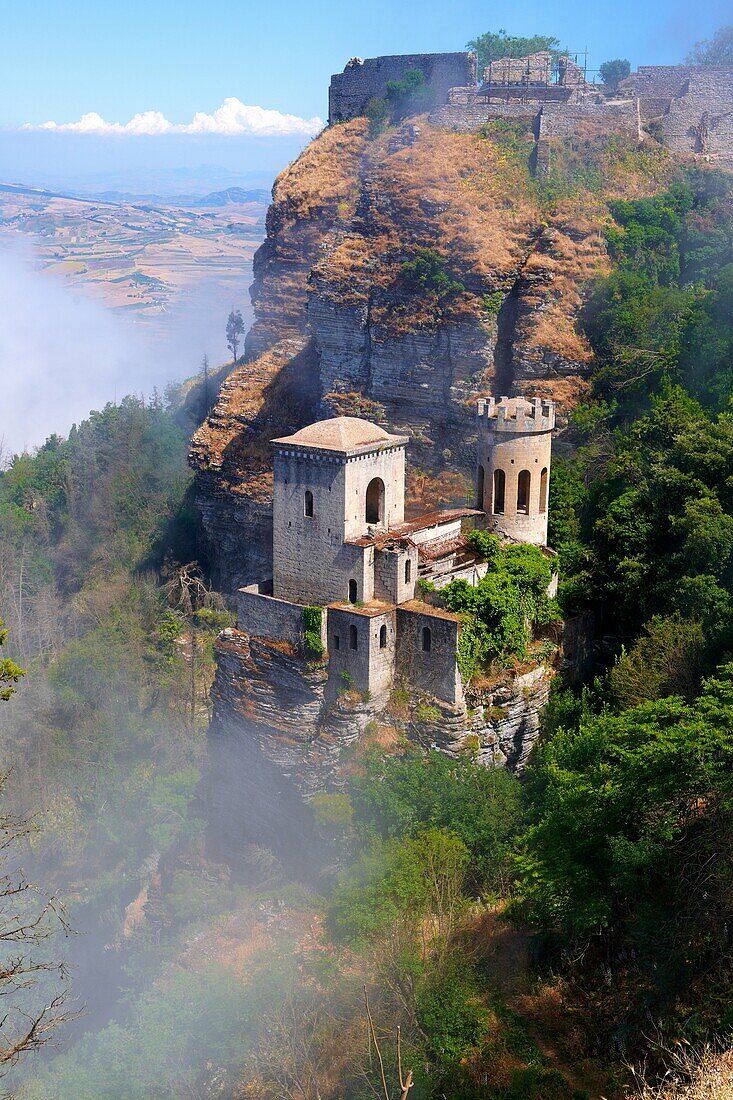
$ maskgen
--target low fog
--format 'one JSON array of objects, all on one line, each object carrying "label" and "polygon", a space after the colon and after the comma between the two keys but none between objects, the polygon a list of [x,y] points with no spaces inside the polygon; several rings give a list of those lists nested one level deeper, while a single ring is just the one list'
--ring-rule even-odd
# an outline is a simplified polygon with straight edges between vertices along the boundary
[{"label": "low fog", "polygon": [[85,418],[89,411],[133,393],[150,395],[156,386],[161,393],[166,384],[195,374],[205,353],[213,365],[227,360],[224,328],[228,312],[235,304],[249,321],[248,274],[233,296],[231,286],[223,287],[215,280],[201,281],[178,297],[169,312],[150,319],[115,313],[77,290],[71,291],[56,277],[36,269],[32,248],[22,242],[0,251],[0,375],[3,379],[0,433],[6,452],[16,452],[39,445],[52,433],[67,434],[72,424]]}]

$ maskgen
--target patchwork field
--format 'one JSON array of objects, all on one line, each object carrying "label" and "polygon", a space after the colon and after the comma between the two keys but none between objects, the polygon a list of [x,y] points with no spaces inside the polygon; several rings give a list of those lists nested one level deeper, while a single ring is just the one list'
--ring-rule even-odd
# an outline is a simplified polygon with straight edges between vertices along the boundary
[{"label": "patchwork field", "polygon": [[210,198],[218,204],[206,207],[207,200],[194,200],[191,206],[155,205],[142,202],[107,202],[71,197],[0,184],[0,246],[23,235],[32,243],[37,263],[52,276],[101,300],[108,307],[152,318],[167,312],[200,283],[215,283],[224,299],[229,291],[239,304],[243,282],[249,284],[252,255],[263,237],[266,206],[262,192],[238,192],[238,202],[228,202],[228,193]]}]

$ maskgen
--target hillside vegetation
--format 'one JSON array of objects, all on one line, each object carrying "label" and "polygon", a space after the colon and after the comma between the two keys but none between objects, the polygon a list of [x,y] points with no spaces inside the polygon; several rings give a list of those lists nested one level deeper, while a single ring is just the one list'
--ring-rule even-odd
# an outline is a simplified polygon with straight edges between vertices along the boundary
[{"label": "hillside vegetation", "polygon": [[[229,1098],[355,1100],[399,1092],[399,1081],[412,1073],[410,1100],[577,1100],[727,1096],[732,1013],[733,809],[733,183],[728,175],[673,164],[660,148],[589,133],[564,142],[546,180],[531,177],[523,127],[498,124],[472,136],[443,133],[420,120],[421,140],[390,155],[389,138],[357,119],[320,136],[278,182],[255,292],[259,312],[247,361],[225,383],[216,409],[193,438],[193,459],[208,497],[267,502],[266,439],[281,425],[313,415],[320,399],[391,422],[429,386],[378,397],[358,380],[319,394],[328,347],[319,304],[372,323],[370,350],[402,348],[446,331],[459,343],[471,325],[492,343],[507,295],[522,297],[510,339],[514,386],[555,394],[568,421],[552,471],[549,538],[560,554],[562,614],[584,613],[595,629],[594,666],[585,684],[557,684],[544,717],[544,739],[523,777],[411,747],[388,727],[369,728],[354,751],[343,786],[312,800],[320,837],[319,874],[295,884],[268,848],[248,846],[244,885],[205,846],[205,804],[200,798],[214,635],[231,620],[205,580],[208,565],[192,510],[185,435],[171,409],[128,398],[0,473],[0,607],[10,631],[7,652],[29,671],[0,715],[11,806],[39,813],[29,859],[40,880],[65,896],[72,920],[87,934],[72,949],[80,992],[97,997],[60,1054],[21,1069],[14,1083],[22,1100]],[[528,623],[554,618],[540,556],[483,545],[497,560],[498,583],[454,588],[444,597],[477,613],[476,655],[523,651]],[[413,470],[411,484],[435,501],[430,476],[460,480],[466,453],[435,444],[436,410],[414,412],[423,454],[440,452],[429,475]],[[466,406],[497,380],[494,360],[478,379],[458,370],[438,402]],[[444,375],[455,365],[426,344]]]}]

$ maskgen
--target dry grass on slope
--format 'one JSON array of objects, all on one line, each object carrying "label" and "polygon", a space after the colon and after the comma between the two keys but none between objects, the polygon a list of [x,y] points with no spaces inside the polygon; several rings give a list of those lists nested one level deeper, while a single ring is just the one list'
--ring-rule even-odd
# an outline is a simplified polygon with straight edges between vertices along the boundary
[{"label": "dry grass on slope", "polygon": [[312,356],[312,347],[307,338],[283,340],[254,360],[237,367],[223,384],[215,407],[192,438],[189,454],[191,464],[201,472],[214,471],[219,485],[256,501],[267,502],[272,495],[272,451],[270,440],[313,418],[315,396],[311,387],[317,372]]},{"label": "dry grass on slope", "polygon": [[[470,293],[473,286],[480,292],[504,285],[519,265],[537,221],[537,210],[499,149],[470,135],[449,133],[421,122],[422,133],[415,145],[389,156],[386,136],[370,145],[362,182],[363,198],[359,215],[341,231],[315,272],[320,291],[340,301],[365,298],[374,286],[399,295],[398,280],[402,263],[421,248],[434,248],[447,257],[454,275],[470,289],[450,304],[452,314],[478,309],[476,294]],[[419,327],[435,303],[428,293],[422,303],[414,296],[410,299],[411,326]],[[376,322],[390,323],[386,306],[375,317]],[[477,187],[478,179],[495,181],[491,187]]]},{"label": "dry grass on slope", "polygon": [[[298,158],[278,176],[274,189],[274,202],[286,208],[289,218],[310,218],[327,205],[332,206],[353,201],[362,158],[366,147],[367,124],[365,119],[356,119],[347,123],[327,128],[305,148]],[[343,206],[340,213],[347,213]]]},{"label": "dry grass on slope", "polygon": [[665,1080],[659,1085],[640,1084],[638,1095],[641,1100],[733,1100],[733,1051],[717,1052],[707,1046],[700,1050],[681,1043],[670,1058],[671,1065]]}]

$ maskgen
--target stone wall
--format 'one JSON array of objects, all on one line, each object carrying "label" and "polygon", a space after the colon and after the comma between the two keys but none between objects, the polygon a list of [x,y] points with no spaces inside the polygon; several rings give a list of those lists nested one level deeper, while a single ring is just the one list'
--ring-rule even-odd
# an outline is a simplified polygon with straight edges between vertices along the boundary
[{"label": "stone wall", "polygon": [[520,85],[525,84],[537,84],[546,85],[550,83],[552,78],[553,58],[549,52],[542,51],[523,58],[503,58],[490,62],[484,71],[483,78],[486,84]]},{"label": "stone wall", "polygon": [[332,75],[329,92],[329,123],[344,121],[364,114],[370,99],[384,97],[388,81],[401,81],[407,71],[418,69],[422,72],[435,102],[444,102],[450,88],[461,85],[472,85],[476,83],[476,59],[474,54],[466,52],[385,56],[363,60],[355,57],[348,63],[342,73]]},{"label": "stone wall", "polygon": [[474,132],[492,118],[511,118],[526,122],[528,130],[536,128],[539,112],[537,104],[515,103],[503,103],[476,99],[473,89],[455,88],[448,102],[436,108],[430,115],[430,123],[458,132]]},{"label": "stone wall", "polygon": [[409,542],[397,547],[378,550],[375,555],[375,597],[394,603],[402,603],[413,598],[418,572],[418,553],[416,547]]},{"label": "stone wall", "polygon": [[563,103],[503,102],[480,98],[470,89],[454,89],[449,101],[432,112],[429,120],[435,124],[459,132],[475,132],[493,118],[508,118],[526,122],[528,127],[539,140],[575,134],[584,127],[591,126],[638,137],[640,125],[636,101],[632,99],[617,102],[603,103],[592,99],[582,103]]},{"label": "stone wall", "polygon": [[682,155],[698,154],[713,161],[733,162],[733,70],[698,70],[689,77],[687,94],[672,101],[669,110],[662,123],[662,131],[665,143],[674,151]]},{"label": "stone wall", "polygon": [[[398,631],[397,670],[398,675],[408,688],[422,692],[453,705],[461,704],[463,697],[463,689],[457,667],[457,658],[460,623],[458,617],[426,606],[415,601],[397,608],[397,627]],[[429,650],[425,648],[423,630],[430,630]]]},{"label": "stone wall", "polygon": [[[303,642],[304,631],[303,616],[303,604],[275,598],[260,591],[260,586],[252,585],[238,591],[236,597],[237,616],[239,629],[255,637],[277,641],[285,641],[296,647],[300,647]],[[324,612],[322,619],[321,639],[325,647],[326,625]]]},{"label": "stone wall", "polygon": [[623,133],[633,138],[640,138],[640,120],[636,101],[631,99],[607,103],[590,101],[582,104],[545,104],[539,116],[539,139],[575,135],[584,128],[593,127],[607,131]]},{"label": "stone wall", "polygon": [[686,65],[674,66],[641,66],[622,83],[622,89],[630,88],[635,96],[642,98],[651,97],[655,98],[664,97],[672,98],[684,94],[686,87],[686,81],[694,70],[692,66]]},{"label": "stone wall", "polygon": [[[396,641],[396,615],[394,607],[379,612],[369,609],[330,607],[328,611],[327,643],[329,656],[329,688],[332,693],[352,684],[356,691],[370,693],[376,705],[383,706],[392,690],[394,679]],[[348,674],[347,682],[343,677],[344,672]]]}]

